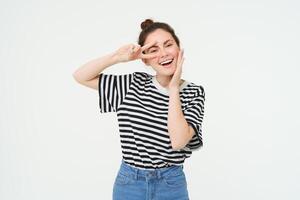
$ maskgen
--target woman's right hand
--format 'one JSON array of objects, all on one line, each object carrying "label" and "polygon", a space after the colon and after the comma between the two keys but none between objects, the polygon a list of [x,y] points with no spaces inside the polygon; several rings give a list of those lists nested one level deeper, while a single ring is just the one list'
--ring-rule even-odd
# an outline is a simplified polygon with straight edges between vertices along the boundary
[{"label": "woman's right hand", "polygon": [[121,47],[115,52],[116,60],[117,58],[118,62],[123,62],[132,61],[138,59],[150,59],[155,57],[158,56],[154,53],[147,54],[143,53],[146,49],[150,47],[156,43],[156,41],[149,43],[141,47],[140,45],[128,44]]}]

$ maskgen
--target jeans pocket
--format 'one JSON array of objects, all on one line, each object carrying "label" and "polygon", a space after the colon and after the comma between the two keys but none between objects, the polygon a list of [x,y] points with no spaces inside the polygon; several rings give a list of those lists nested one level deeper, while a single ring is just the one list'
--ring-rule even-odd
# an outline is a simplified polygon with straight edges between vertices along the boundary
[{"label": "jeans pocket", "polygon": [[130,183],[131,182],[132,182],[131,178],[127,175],[119,172],[117,175],[116,180],[115,178],[115,183],[121,185],[125,185]]},{"label": "jeans pocket", "polygon": [[186,188],[187,184],[187,183],[185,175],[182,171],[181,173],[171,174],[169,175],[164,177],[163,180],[166,185],[170,187],[180,187],[185,186]]}]

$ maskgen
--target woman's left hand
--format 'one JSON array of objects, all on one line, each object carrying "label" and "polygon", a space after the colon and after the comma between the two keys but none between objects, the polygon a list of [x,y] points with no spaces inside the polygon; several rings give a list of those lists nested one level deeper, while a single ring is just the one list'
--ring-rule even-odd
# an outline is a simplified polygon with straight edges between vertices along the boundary
[{"label": "woman's left hand", "polygon": [[182,66],[184,59],[183,55],[184,51],[182,48],[179,52],[179,54],[177,58],[176,65],[176,69],[169,84],[169,88],[170,90],[179,89],[181,81],[182,70]]}]

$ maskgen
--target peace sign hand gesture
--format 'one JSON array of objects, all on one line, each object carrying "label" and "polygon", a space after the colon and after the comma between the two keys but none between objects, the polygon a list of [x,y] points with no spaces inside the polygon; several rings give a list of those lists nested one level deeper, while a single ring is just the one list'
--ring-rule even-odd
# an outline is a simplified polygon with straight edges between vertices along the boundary
[{"label": "peace sign hand gesture", "polygon": [[157,55],[153,53],[147,54],[142,53],[145,51],[143,50],[145,50],[156,43],[156,41],[151,42],[141,47],[140,45],[128,44],[121,47],[115,52],[116,57],[119,62],[123,62],[132,61],[138,59],[148,59],[153,58]]}]

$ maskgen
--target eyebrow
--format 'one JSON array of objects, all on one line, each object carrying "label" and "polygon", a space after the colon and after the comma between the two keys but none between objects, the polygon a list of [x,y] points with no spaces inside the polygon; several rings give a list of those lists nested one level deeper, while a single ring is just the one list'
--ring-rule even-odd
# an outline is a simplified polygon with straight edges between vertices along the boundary
[{"label": "eyebrow", "polygon": [[[164,44],[165,44],[170,41],[174,41],[171,39],[169,39],[165,41]],[[159,47],[156,45],[154,45],[148,48],[149,49],[155,47]]]}]

